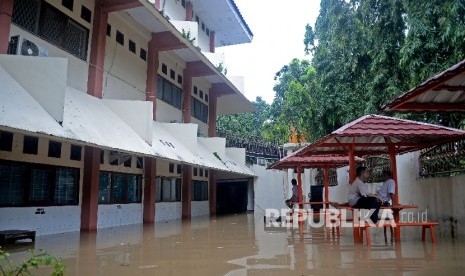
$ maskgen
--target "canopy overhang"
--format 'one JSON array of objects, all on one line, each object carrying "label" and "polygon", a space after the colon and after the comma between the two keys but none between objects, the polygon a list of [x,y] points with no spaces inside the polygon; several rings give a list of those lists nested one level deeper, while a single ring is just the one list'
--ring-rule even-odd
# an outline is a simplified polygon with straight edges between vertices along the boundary
[{"label": "canopy overhang", "polygon": [[427,80],[421,84],[395,99],[382,107],[382,110],[386,112],[444,112],[465,112],[465,59],[451,67]]},{"label": "canopy overhang", "polygon": [[[302,157],[290,155],[276,162],[268,167],[267,169],[275,169],[282,170],[299,168],[338,168],[349,164],[349,157],[346,155],[323,155],[301,156]],[[356,162],[361,162],[365,159],[359,157],[355,157]]]}]

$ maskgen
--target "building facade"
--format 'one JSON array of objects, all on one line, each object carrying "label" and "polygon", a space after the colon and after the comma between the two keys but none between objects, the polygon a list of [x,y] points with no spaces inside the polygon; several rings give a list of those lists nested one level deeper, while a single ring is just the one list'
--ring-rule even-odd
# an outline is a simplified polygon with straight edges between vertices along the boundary
[{"label": "building facade", "polygon": [[101,228],[122,225],[215,214],[217,206],[217,185],[234,181],[244,183],[251,192],[255,174],[245,166],[245,149],[227,148],[225,139],[216,137],[216,118],[220,115],[254,111],[254,107],[243,95],[241,78],[226,77],[224,59],[217,47],[250,42],[253,35],[233,1],[181,0],[0,0],[0,107],[0,229],[36,229],[39,235],[72,231],[91,231]]}]

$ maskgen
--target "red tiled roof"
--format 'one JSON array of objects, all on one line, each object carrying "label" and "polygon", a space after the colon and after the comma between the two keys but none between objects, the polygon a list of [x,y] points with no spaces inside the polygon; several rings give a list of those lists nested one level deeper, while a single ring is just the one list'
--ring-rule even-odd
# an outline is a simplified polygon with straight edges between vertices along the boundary
[{"label": "red tiled roof", "polygon": [[455,65],[427,80],[421,84],[395,99],[391,102],[383,106],[382,110],[387,112],[394,111],[400,112],[421,111],[456,111],[465,112],[465,59]]},{"label": "red tiled roof", "polygon": [[390,146],[395,148],[396,153],[403,153],[413,151],[456,140],[465,139],[465,132],[460,130],[436,125],[400,119],[377,115],[366,115],[340,128],[316,142],[305,147],[294,153],[295,156],[318,155],[327,154],[348,155],[348,150],[350,146],[354,146],[354,154],[359,156],[385,154],[389,154],[389,148]]},{"label": "red tiled roof", "polygon": [[[326,166],[330,168],[335,168],[347,165],[349,164],[349,158],[347,155],[343,156],[339,155],[316,155],[301,157],[291,155],[282,159],[268,167],[268,169],[289,169],[296,168],[299,166],[303,168],[317,168]],[[362,162],[363,158],[355,157],[355,162]]]}]

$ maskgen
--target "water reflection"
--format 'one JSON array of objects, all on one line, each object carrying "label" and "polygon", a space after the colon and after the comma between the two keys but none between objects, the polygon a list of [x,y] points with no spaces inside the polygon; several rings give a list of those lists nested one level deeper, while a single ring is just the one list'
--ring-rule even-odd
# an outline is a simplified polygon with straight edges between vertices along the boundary
[{"label": "water reflection", "polygon": [[[344,229],[339,237],[332,236],[323,228],[311,228],[307,225],[301,230],[292,228],[266,227],[262,215],[242,214],[214,218],[195,218],[191,221],[166,221],[158,222],[154,225],[135,225],[104,229],[91,233],[70,233],[37,237],[34,249],[42,248],[64,260],[69,275],[281,275],[285,273],[292,275],[306,275],[339,274],[350,275],[374,273],[393,275],[413,274],[417,275],[453,274],[462,274],[464,267],[463,258],[465,247],[462,242],[454,242],[440,239],[434,246],[430,243],[422,243],[419,231],[403,231],[402,244],[396,245],[385,241],[381,229],[372,229],[372,246],[353,244],[352,229]],[[15,245],[5,248],[12,253],[12,258],[18,262],[27,255],[25,251],[31,246]],[[42,269],[38,275],[46,275],[50,270]]]}]

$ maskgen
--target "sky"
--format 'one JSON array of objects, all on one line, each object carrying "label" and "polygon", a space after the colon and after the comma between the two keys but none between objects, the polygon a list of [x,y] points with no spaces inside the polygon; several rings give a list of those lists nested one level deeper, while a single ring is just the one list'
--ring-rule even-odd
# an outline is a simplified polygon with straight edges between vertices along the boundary
[{"label": "sky", "polygon": [[230,46],[219,48],[217,52],[225,52],[225,64],[228,76],[244,76],[244,95],[251,101],[255,101],[258,95],[269,104],[272,103],[275,94],[273,90],[275,73],[279,71],[283,66],[289,64],[293,58],[310,59],[305,55],[303,43],[306,23],[314,27],[319,10],[320,0],[287,0],[283,1],[273,0],[234,0],[246,22],[254,35],[251,43]]}]

